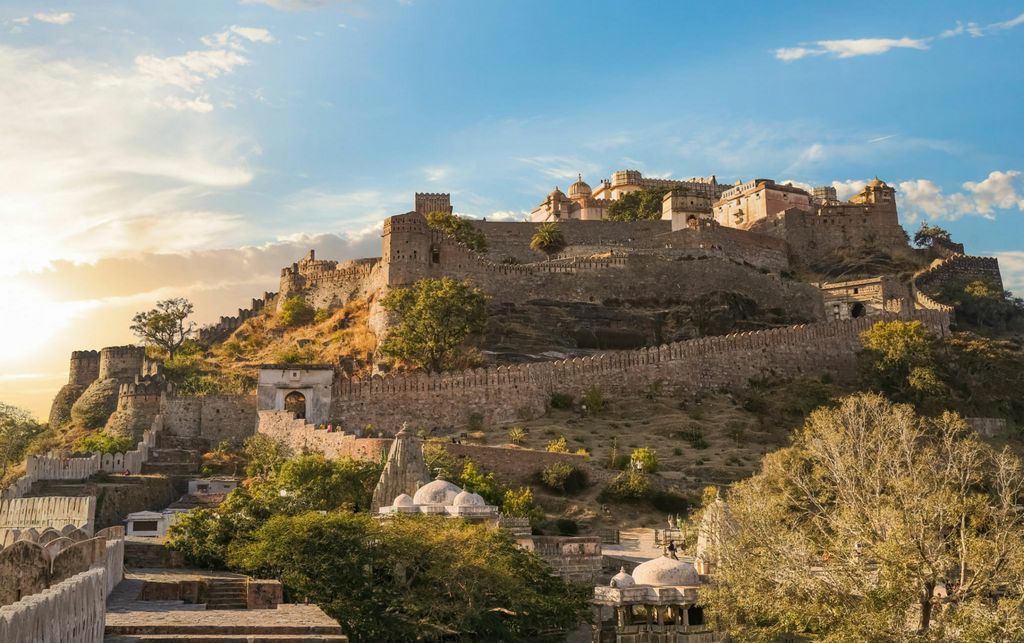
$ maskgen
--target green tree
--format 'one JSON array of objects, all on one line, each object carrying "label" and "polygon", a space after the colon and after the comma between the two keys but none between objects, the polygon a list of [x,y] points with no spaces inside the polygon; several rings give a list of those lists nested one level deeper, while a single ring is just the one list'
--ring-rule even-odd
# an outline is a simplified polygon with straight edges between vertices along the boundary
[{"label": "green tree", "polygon": [[541,482],[550,489],[559,493],[573,494],[586,487],[588,480],[586,471],[568,462],[558,461],[543,468],[540,475]]},{"label": "green tree", "polygon": [[273,479],[291,454],[287,446],[265,434],[257,433],[247,438],[244,442],[244,451],[247,464],[245,471],[247,478],[257,478],[265,480]]},{"label": "green tree", "polygon": [[607,209],[607,219],[615,221],[659,220],[662,216],[662,199],[669,190],[662,188],[657,189],[643,189],[625,194],[610,203]]},{"label": "green tree", "polygon": [[500,506],[505,493],[506,487],[498,481],[493,472],[484,472],[472,460],[466,459],[462,472],[458,479],[457,484],[470,492],[477,493],[490,504]]},{"label": "green tree", "polygon": [[982,280],[974,280],[967,282],[952,282],[942,289],[941,299],[955,307],[957,324],[971,326],[981,329],[1001,330],[1006,328],[1008,323],[1021,316],[1023,311],[1020,302],[1010,292],[1001,290],[989,282]]},{"label": "green tree", "polygon": [[296,327],[306,325],[313,321],[316,315],[317,310],[301,296],[295,295],[287,298],[282,302],[279,315],[280,323],[286,327]]},{"label": "green tree", "polygon": [[864,374],[868,383],[879,390],[904,400],[927,401],[941,395],[944,390],[937,373],[939,342],[920,321],[904,321],[878,322],[862,334]]},{"label": "green tree", "polygon": [[417,281],[412,287],[390,290],[382,301],[384,308],[399,319],[380,347],[384,354],[410,363],[430,371],[440,371],[454,368],[463,356],[466,343],[470,337],[483,331],[486,321],[486,296],[469,283],[445,277],[441,279],[425,279]]},{"label": "green tree", "polygon": [[430,227],[444,232],[471,250],[479,254],[485,254],[487,250],[487,243],[485,235],[468,220],[448,212],[437,211],[426,214],[427,223]]},{"label": "green tree", "polygon": [[193,304],[186,298],[174,298],[156,302],[156,307],[150,310],[136,313],[129,329],[147,345],[155,347],[166,352],[169,358],[173,360],[177,351],[190,336],[195,328],[195,323],[187,320],[194,310]]},{"label": "green tree", "polygon": [[0,481],[5,478],[10,465],[21,461],[33,437],[41,433],[45,427],[36,421],[28,411],[15,406],[0,402]]},{"label": "green tree", "polygon": [[950,243],[952,240],[949,232],[939,226],[931,226],[926,222],[922,222],[921,227],[915,232],[913,240],[916,246],[922,248],[929,248],[937,241]]},{"label": "green tree", "polygon": [[97,452],[106,454],[123,453],[135,449],[137,442],[131,435],[113,435],[102,432],[96,432],[83,437],[76,444],[76,450],[83,453],[92,453]]},{"label": "green tree", "polygon": [[562,232],[557,223],[553,222],[549,222],[540,224],[531,238],[530,247],[533,250],[542,252],[550,256],[559,252],[566,247],[566,241]]},{"label": "green tree", "polygon": [[910,406],[895,404],[876,394],[859,394],[843,399],[839,407],[814,410],[791,447],[766,456],[760,474],[733,486],[728,496],[729,527],[710,557],[718,561],[715,582],[701,595],[718,623],[737,640],[773,640],[785,633],[808,635],[811,639],[840,641],[971,640],[963,635],[978,612],[1004,615],[1012,614],[1019,625],[1024,599],[1024,520],[1017,506],[1024,488],[1021,461],[1008,451],[997,452],[980,442],[960,417],[949,413],[933,418],[918,416]]},{"label": "green tree", "polygon": [[506,490],[500,506],[503,514],[510,517],[520,517],[529,518],[531,525],[537,525],[544,517],[544,511],[537,505],[533,491],[530,487],[521,487],[515,490],[511,489]]},{"label": "green tree", "polygon": [[254,574],[281,578],[291,601],[311,600],[340,622],[352,641],[520,641],[533,640],[552,629],[571,629],[588,609],[584,590],[551,575],[550,568],[534,554],[519,548],[506,532],[478,524],[432,516],[397,516],[381,523],[361,516],[337,512],[273,518],[258,530],[252,542],[231,550],[230,561],[235,568]]},{"label": "green tree", "polygon": [[277,490],[285,490],[290,501],[286,512],[292,514],[310,510],[331,510],[343,508],[353,511],[367,510],[370,505],[374,488],[380,475],[381,467],[377,462],[359,461],[348,458],[328,459],[320,454],[305,454],[284,461],[276,478]]}]

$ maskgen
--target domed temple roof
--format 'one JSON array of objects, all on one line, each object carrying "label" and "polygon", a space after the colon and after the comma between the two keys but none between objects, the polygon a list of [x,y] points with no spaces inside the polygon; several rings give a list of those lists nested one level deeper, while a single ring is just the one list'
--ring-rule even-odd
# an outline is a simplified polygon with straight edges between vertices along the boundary
[{"label": "domed temple roof", "polygon": [[638,585],[663,586],[691,586],[699,584],[699,576],[693,564],[671,558],[666,555],[643,563],[635,568],[632,575],[634,582]]},{"label": "domed temple roof", "polygon": [[414,504],[419,505],[441,505],[448,506],[453,505],[455,499],[463,490],[459,487],[445,480],[437,479],[420,487],[415,493],[413,497]]},{"label": "domed temple roof", "polygon": [[591,186],[582,180],[582,176],[579,175],[578,181],[573,183],[568,189],[568,194],[569,198],[588,197],[592,196]]},{"label": "domed temple roof", "polygon": [[635,585],[635,581],[633,577],[625,571],[624,567],[620,567],[620,571],[611,578],[610,586],[622,589],[634,586]]}]

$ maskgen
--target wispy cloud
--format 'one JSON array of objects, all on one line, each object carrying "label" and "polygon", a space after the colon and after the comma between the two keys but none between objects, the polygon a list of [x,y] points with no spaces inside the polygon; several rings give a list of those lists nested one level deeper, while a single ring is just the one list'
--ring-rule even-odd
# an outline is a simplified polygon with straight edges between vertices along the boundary
[{"label": "wispy cloud", "polygon": [[776,58],[785,62],[790,62],[809,57],[828,55],[835,58],[849,58],[867,55],[879,55],[895,49],[904,49],[927,50],[932,41],[966,35],[977,38],[992,32],[1014,28],[1024,23],[1024,13],[1011,19],[982,26],[975,22],[957,22],[955,27],[943,31],[937,35],[918,38],[903,37],[899,38],[880,38],[874,37],[853,39],[817,40],[791,47],[776,48],[773,53]]},{"label": "wispy cloud", "polygon": [[44,13],[41,12],[33,14],[33,18],[38,21],[50,24],[60,25],[64,25],[68,24],[74,20],[75,14],[70,12],[52,13]]}]

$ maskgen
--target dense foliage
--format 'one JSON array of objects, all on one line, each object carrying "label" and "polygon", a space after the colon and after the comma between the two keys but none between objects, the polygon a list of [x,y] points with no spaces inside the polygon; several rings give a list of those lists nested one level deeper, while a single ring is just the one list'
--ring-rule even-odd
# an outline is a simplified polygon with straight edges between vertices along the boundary
[{"label": "dense foliage", "polygon": [[195,328],[195,323],[187,320],[194,310],[193,304],[185,298],[174,298],[156,302],[156,307],[150,310],[136,313],[129,329],[145,343],[167,353],[172,360],[178,349],[190,336]]},{"label": "dense foliage", "polygon": [[479,254],[487,253],[487,244],[485,235],[467,220],[451,213],[438,211],[426,214],[427,223],[432,228],[443,231],[468,248]]},{"label": "dense foliage", "polygon": [[18,407],[0,402],[0,481],[5,478],[10,465],[18,463],[23,458],[32,439],[41,433],[44,427],[35,421],[31,414],[27,411]]},{"label": "dense foliage", "polygon": [[610,203],[607,209],[607,219],[617,221],[658,220],[662,218],[662,199],[669,190],[662,188],[657,189],[643,189],[625,194]]},{"label": "dense foliage", "polygon": [[549,222],[540,224],[531,238],[530,247],[533,250],[542,252],[548,255],[552,255],[557,253],[566,247],[566,240],[558,224],[554,222]]},{"label": "dense foliage", "polygon": [[719,562],[715,583],[701,593],[717,620],[737,640],[769,641],[787,633],[805,633],[815,639],[843,641],[951,640],[1016,640],[1024,627],[1024,520],[1017,506],[1024,489],[1022,462],[1008,451],[998,452],[983,444],[958,415],[946,413],[936,417],[921,417],[910,406],[894,404],[875,394],[859,394],[844,399],[838,407],[815,410],[790,447],[766,456],[761,473],[734,486],[728,497],[729,515],[717,534],[711,556]]},{"label": "dense foliage", "polygon": [[289,327],[296,327],[308,324],[314,320],[317,310],[302,297],[295,295],[287,298],[282,302],[279,313],[279,319],[282,326]]},{"label": "dense foliage", "polygon": [[550,574],[550,569],[534,554],[519,548],[506,532],[456,519],[432,516],[401,516],[378,522],[364,515],[334,512],[273,517],[258,529],[250,541],[230,553],[232,567],[254,575],[281,578],[290,601],[313,601],[339,621],[352,641],[533,641],[549,630],[573,628],[587,610],[586,591]]},{"label": "dense foliage", "polygon": [[921,227],[914,233],[913,241],[916,246],[922,248],[926,248],[930,247],[937,241],[950,243],[952,241],[950,233],[941,227],[928,225],[928,222],[922,222]]},{"label": "dense foliage", "polygon": [[466,353],[466,344],[470,337],[483,331],[487,316],[485,294],[469,283],[445,277],[441,279],[425,279],[418,281],[410,288],[400,288],[389,291],[382,301],[384,308],[398,320],[381,346],[381,351],[386,355],[430,371],[443,371],[461,365]]},{"label": "dense foliage", "polygon": [[957,327],[968,327],[984,331],[1001,331],[1018,322],[1024,320],[1024,300],[1014,297],[1011,292],[999,290],[990,283],[980,280],[952,282],[943,287],[940,297],[944,302],[954,306],[956,312],[955,319]]},{"label": "dense foliage", "polygon": [[105,454],[124,453],[134,449],[137,445],[137,441],[130,435],[116,435],[103,432],[97,432],[85,436],[78,441],[75,446],[75,450],[82,453],[92,453],[97,452]]}]

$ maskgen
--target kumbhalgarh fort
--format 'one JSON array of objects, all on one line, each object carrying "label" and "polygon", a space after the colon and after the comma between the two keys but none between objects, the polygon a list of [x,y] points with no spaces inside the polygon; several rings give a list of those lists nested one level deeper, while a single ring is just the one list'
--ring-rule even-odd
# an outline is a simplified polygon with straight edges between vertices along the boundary
[{"label": "kumbhalgarh fort", "polygon": [[[802,457],[831,439],[806,433],[832,413],[844,427],[889,412],[909,424],[954,408],[962,439],[1014,450],[1020,405],[982,381],[1009,347],[966,348],[961,334],[989,323],[962,293],[1005,293],[997,259],[973,255],[940,228],[903,229],[894,186],[877,177],[843,200],[833,186],[812,187],[762,178],[720,184],[715,175],[683,179],[649,178],[627,168],[589,185],[582,175],[564,191],[556,187],[519,221],[468,218],[449,193],[410,194],[410,209],[380,223],[380,256],[345,260],[310,252],[280,269],[280,280],[233,315],[192,331],[183,311],[179,335],[150,331],[137,315],[139,345],[81,348],[71,353],[69,375],[49,410],[49,444],[13,467],[0,501],[0,641],[328,641],[419,640],[560,640],[631,643],[712,643],[759,619],[751,607],[735,622],[721,615],[737,582],[752,578],[753,539],[769,548],[747,499],[756,495],[772,531],[786,522],[781,512],[807,495],[818,505],[798,519],[832,534],[760,553],[757,566],[814,580],[832,574],[843,539],[850,543],[842,574],[873,579],[887,554],[857,521],[828,523],[825,504],[846,501],[814,489],[834,466],[859,479],[895,440],[871,438],[836,449],[814,469]],[[946,557],[930,539],[933,573],[901,609],[900,623],[955,613],[948,601],[986,566]],[[490,598],[446,622],[467,624],[436,630],[441,617],[413,601],[424,582],[451,604],[487,585]],[[881,497],[895,499],[880,513],[916,525],[897,500],[909,490],[895,486],[860,500],[866,508]],[[777,641],[817,640],[812,624],[796,619],[777,623]],[[449,545],[487,537],[487,551],[432,563]],[[478,555],[517,570],[512,580],[473,566]],[[912,341],[937,357],[902,361],[899,347]],[[1001,561],[1016,544],[984,544],[986,562]],[[854,615],[870,582],[851,589],[847,608]],[[985,512],[974,504],[957,538],[969,539],[967,526]],[[972,593],[974,607],[1011,590]],[[923,427],[905,445],[907,454],[928,439]],[[1005,387],[1020,381],[1018,370],[997,376]],[[937,472],[908,466],[907,481]],[[971,374],[944,380],[951,363]],[[943,531],[929,519],[920,522],[922,532]],[[395,605],[367,613],[374,600]],[[987,482],[965,482],[978,495]]]}]

